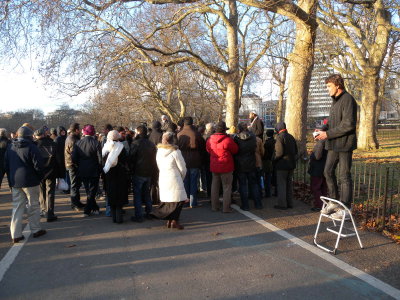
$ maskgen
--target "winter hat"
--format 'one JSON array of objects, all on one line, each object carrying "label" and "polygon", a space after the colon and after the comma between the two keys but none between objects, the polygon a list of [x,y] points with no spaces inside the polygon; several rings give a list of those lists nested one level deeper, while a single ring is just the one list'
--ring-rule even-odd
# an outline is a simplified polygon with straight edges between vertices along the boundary
[{"label": "winter hat", "polygon": [[267,137],[273,137],[274,133],[274,130],[272,129],[267,129],[266,133]]},{"label": "winter hat", "polygon": [[50,134],[52,134],[57,135],[57,129],[55,128],[51,128],[50,130]]},{"label": "winter hat", "polygon": [[17,131],[17,137],[22,138],[32,138],[33,136],[33,130],[28,127],[24,126],[20,127]]},{"label": "winter hat", "polygon": [[27,127],[31,129],[33,131],[34,130],[33,126],[29,123],[25,123],[21,126],[23,127]]},{"label": "winter hat", "polygon": [[286,129],[286,124],[284,122],[280,122],[276,124],[275,129],[277,133],[278,131],[278,134],[281,130]]},{"label": "winter hat", "polygon": [[228,130],[230,129],[226,127],[226,123],[223,121],[219,121],[216,126],[215,129],[216,132],[219,133],[224,133]]},{"label": "winter hat", "polygon": [[85,125],[82,131],[85,136],[94,136],[95,134],[95,129],[93,125],[87,124],[89,125]]},{"label": "winter hat", "polygon": [[112,130],[108,132],[107,136],[107,140],[118,141],[121,137],[121,136],[117,130]]},{"label": "winter hat", "polygon": [[34,130],[34,134],[37,138],[38,137],[45,135],[45,130],[42,128],[39,129],[35,131]]}]

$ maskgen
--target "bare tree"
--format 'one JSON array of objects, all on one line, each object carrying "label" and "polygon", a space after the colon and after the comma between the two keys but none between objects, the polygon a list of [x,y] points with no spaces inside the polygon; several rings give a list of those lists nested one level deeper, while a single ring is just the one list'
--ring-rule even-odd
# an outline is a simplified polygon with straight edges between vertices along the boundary
[{"label": "bare tree", "polygon": [[379,146],[376,136],[376,116],[377,106],[379,102],[379,82],[383,64],[388,50],[391,31],[394,29],[390,9],[384,1],[380,0],[357,6],[353,3],[344,3],[339,5],[330,0],[320,0],[320,11],[321,15],[318,22],[320,27],[325,33],[337,36],[341,39],[346,46],[346,50],[343,53],[351,64],[351,69],[344,69],[337,65],[333,66],[340,72],[346,74],[350,74],[358,79],[361,83],[362,91],[360,105],[360,120],[358,136],[358,148],[363,149],[377,149]]}]

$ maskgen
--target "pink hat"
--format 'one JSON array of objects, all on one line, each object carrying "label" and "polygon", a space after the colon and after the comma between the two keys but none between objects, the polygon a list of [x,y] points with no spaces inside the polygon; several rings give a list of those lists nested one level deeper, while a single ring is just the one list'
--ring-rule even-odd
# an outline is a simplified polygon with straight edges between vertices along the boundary
[{"label": "pink hat", "polygon": [[87,124],[89,125],[85,125],[82,131],[83,131],[83,134],[89,136],[94,136],[95,134],[95,129],[93,125]]}]

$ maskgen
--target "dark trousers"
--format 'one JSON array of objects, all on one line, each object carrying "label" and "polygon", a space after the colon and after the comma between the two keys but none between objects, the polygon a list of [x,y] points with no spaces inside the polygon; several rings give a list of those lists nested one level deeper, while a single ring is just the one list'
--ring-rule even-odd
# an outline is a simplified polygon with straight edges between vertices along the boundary
[{"label": "dark trousers", "polygon": [[152,203],[150,194],[151,178],[152,177],[145,177],[134,175],[133,178],[134,201],[135,211],[135,217],[137,218],[141,218],[143,217],[142,208],[142,202],[144,199],[145,206],[145,210],[146,214],[149,214],[152,210]]},{"label": "dark trousers", "polygon": [[310,184],[312,195],[313,193],[314,201],[314,207],[318,208],[322,208],[322,202],[320,198],[322,196],[326,196],[327,194],[327,186],[326,181],[324,176],[311,176],[311,186]]},{"label": "dark trousers", "polygon": [[2,182],[5,174],[5,170],[0,170],[0,187],[1,189]]},{"label": "dark trousers", "polygon": [[98,190],[99,184],[99,177],[92,177],[88,178],[81,178],[83,185],[84,185],[87,197],[87,202],[84,211],[85,214],[89,214],[94,211],[98,211],[100,209],[99,208],[96,202],[96,195]]},{"label": "dark trousers", "polygon": [[207,191],[207,195],[209,199],[211,197],[212,181],[213,178],[212,173],[210,170],[209,166],[204,166],[200,169],[201,171],[201,179],[202,189]]},{"label": "dark trousers", "polygon": [[278,205],[282,207],[293,207],[293,170],[277,170],[276,177],[277,175],[277,180],[278,200]]},{"label": "dark trousers", "polygon": [[[347,206],[351,208],[352,198],[353,200],[352,189],[351,167],[352,165],[352,151],[346,152],[336,152],[329,149],[327,156],[327,158],[324,170],[324,175],[326,179],[329,197],[334,199],[339,200]],[[339,194],[339,190],[336,176],[335,171],[339,164],[339,172],[340,192]]]},{"label": "dark trousers", "polygon": [[54,178],[49,178],[41,180],[40,185],[40,189],[39,200],[42,213],[43,211],[46,215],[46,217],[50,217],[54,215],[55,192],[56,179]]},{"label": "dark trousers", "polygon": [[257,177],[256,170],[249,172],[239,172],[237,173],[239,182],[239,190],[241,201],[241,208],[244,209],[249,209],[249,204],[248,200],[249,194],[249,189],[251,190],[251,194],[254,196],[255,206],[257,208],[262,208],[262,206],[259,188],[259,184],[258,182],[259,178]]},{"label": "dark trousers", "polygon": [[82,179],[78,176],[76,167],[71,169],[68,169],[70,180],[71,185],[70,186],[71,206],[72,208],[79,207],[83,206],[80,199],[80,191],[79,191],[82,184]]},{"label": "dark trousers", "polygon": [[265,172],[264,175],[264,183],[265,193],[265,197],[271,197],[272,193],[272,182],[271,184],[272,178],[272,172]]}]

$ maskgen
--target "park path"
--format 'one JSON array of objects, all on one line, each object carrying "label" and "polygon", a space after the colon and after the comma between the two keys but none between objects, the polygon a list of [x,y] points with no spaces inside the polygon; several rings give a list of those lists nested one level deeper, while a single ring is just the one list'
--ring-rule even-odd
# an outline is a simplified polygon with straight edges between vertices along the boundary
[{"label": "park path", "polygon": [[[166,229],[163,222],[155,220],[138,224],[127,221],[123,224],[114,224],[104,215],[84,218],[68,209],[68,202],[64,195],[57,195],[57,208],[60,221],[44,224],[48,234],[36,240],[30,236],[0,283],[0,299],[215,299],[394,299],[382,291],[353,276],[311,252],[260,225],[241,213],[224,214],[217,212],[211,212],[207,201],[202,201],[205,206],[195,209],[185,209],[182,213],[182,223],[186,226],[183,231]],[[6,229],[3,225],[7,221],[6,208],[10,204],[3,200],[7,195],[3,193],[1,200],[0,254],[7,254]],[[133,211],[129,208],[124,219],[128,220]]]}]

